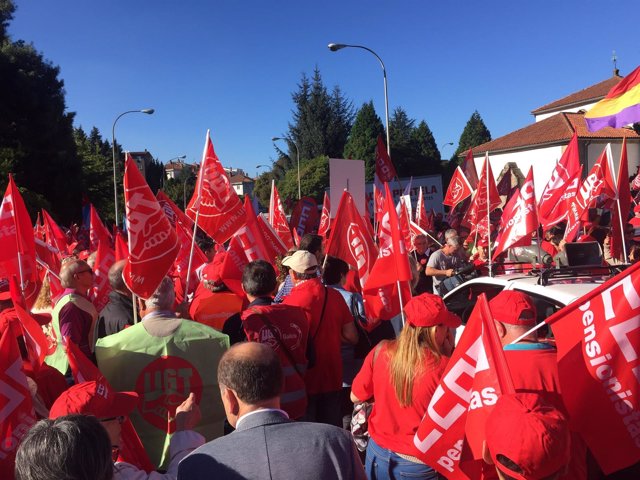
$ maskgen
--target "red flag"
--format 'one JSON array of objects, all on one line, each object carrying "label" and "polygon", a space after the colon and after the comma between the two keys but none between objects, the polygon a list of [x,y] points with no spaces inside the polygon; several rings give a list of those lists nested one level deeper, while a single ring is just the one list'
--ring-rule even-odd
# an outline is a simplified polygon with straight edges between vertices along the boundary
[{"label": "red flag", "polygon": [[256,217],[256,221],[264,239],[268,254],[270,258],[274,258],[279,255],[285,255],[288,250],[287,248],[273,228],[262,214],[258,214]]},{"label": "red flag", "polygon": [[126,241],[122,233],[118,231],[115,237],[115,253],[116,261],[122,260],[128,258],[128,246]]},{"label": "red flag", "polygon": [[301,239],[296,229],[292,229],[292,235],[294,242],[295,246],[296,246],[300,245]]},{"label": "red flag", "polygon": [[628,259],[624,258],[624,253],[623,242],[625,241],[624,236],[624,227],[627,223],[631,204],[631,198],[629,181],[628,164],[626,142],[626,136],[623,141],[617,178],[618,199],[616,207],[612,209],[610,251],[612,258],[622,259],[625,264]]},{"label": "red flag", "polygon": [[447,190],[443,204],[455,208],[455,206],[473,193],[473,190],[469,182],[460,167],[457,167],[452,177]]},{"label": "red flag", "polygon": [[342,259],[357,270],[361,285],[365,283],[377,255],[377,248],[362,217],[358,211],[354,201],[349,192],[345,190],[342,195],[334,221],[334,226],[331,231],[329,240],[326,250],[326,254]]},{"label": "red flag", "polygon": [[246,212],[246,219],[245,226],[236,233],[236,237],[239,239],[247,258],[249,262],[260,259],[268,261],[275,266],[275,259],[276,253],[268,246],[258,222],[249,197],[245,195],[244,208]]},{"label": "red flag", "polygon": [[58,257],[62,258],[68,255],[67,247],[68,249],[67,238],[61,229],[45,209],[43,209],[42,212],[44,221],[43,226],[45,234],[45,242],[54,247],[58,250]]},{"label": "red flag", "polygon": [[531,245],[531,235],[538,229],[538,222],[535,199],[535,191],[533,177],[533,170],[532,166],[518,194],[512,197],[513,201],[510,201],[504,210],[502,215],[499,233],[499,238],[492,257],[494,261],[500,253],[513,246],[520,246]]},{"label": "red flag", "polygon": [[596,289],[557,312],[546,320],[552,328],[557,343],[559,377],[563,400],[568,412],[572,429],[581,434],[605,474],[611,473],[640,461],[640,432],[637,419],[640,408],[640,391],[638,379],[640,368],[640,263],[635,264]]},{"label": "red flag", "polygon": [[[481,449],[484,436],[484,422],[501,394],[515,392],[485,294],[481,294],[458,343],[414,437],[414,444],[417,449],[417,457],[451,480],[466,479],[471,478],[461,470],[460,459],[463,451],[475,460],[481,458]],[[480,467],[477,463],[470,468]]]},{"label": "red flag", "polygon": [[385,145],[381,135],[379,134],[375,151],[375,184],[381,192],[384,188],[382,184],[385,182],[391,182],[397,175],[393,164],[389,156]]},{"label": "red flag", "polygon": [[44,333],[39,323],[21,306],[19,301],[14,301],[14,308],[18,318],[29,357],[30,362],[34,370],[37,371],[44,361],[45,357],[50,354],[55,350],[55,345],[51,345]]},{"label": "red flag", "polygon": [[108,237],[102,237],[99,241],[96,252],[95,262],[93,269],[95,277],[94,285],[92,293],[92,301],[98,313],[106,306],[109,301],[109,294],[111,291],[111,286],[109,282],[108,275],[109,270],[115,261],[115,255],[113,250],[110,246]]},{"label": "red flag", "polygon": [[581,168],[579,158],[578,139],[576,131],[555,167],[552,173],[549,181],[545,187],[539,201],[538,208],[540,222],[545,230],[558,223],[566,219],[571,201],[575,196],[580,182]]},{"label": "red flag", "polygon": [[191,268],[191,277],[189,283],[189,291],[185,294],[184,290],[186,286],[189,258],[191,254],[192,238],[191,232],[178,221],[175,226],[176,233],[180,247],[179,251],[173,266],[173,274],[178,278],[182,285],[182,301],[189,294],[195,292],[198,285],[198,279],[195,272],[202,265],[208,263],[208,259],[196,243],[194,245],[193,256]]},{"label": "red flag", "polygon": [[163,191],[159,190],[156,195],[156,197],[161,207],[167,216],[172,226],[175,226],[176,222],[179,222],[192,232],[194,224],[194,221],[185,214]]},{"label": "red flag", "polygon": [[246,296],[242,286],[242,275],[244,268],[249,262],[245,254],[244,249],[240,241],[238,236],[234,236],[231,240],[225,257],[222,264],[221,277],[225,285],[234,293],[242,297]]},{"label": "red flag", "polygon": [[373,187],[374,195],[374,218],[376,223],[380,223],[379,222],[383,215],[384,209],[384,188],[381,183],[382,189],[378,187],[375,183]]},{"label": "red flag", "polygon": [[580,219],[594,201],[601,195],[612,200],[618,197],[611,163],[610,143],[605,148],[587,176],[576,195],[572,200],[570,206],[567,225],[565,230],[564,237],[565,241],[569,242],[574,240],[579,230]]},{"label": "red flag", "polygon": [[[373,266],[368,277],[363,285],[363,295],[365,302],[365,309],[368,318],[377,319],[389,319],[400,313],[403,306],[411,297],[411,293],[409,283],[412,278],[405,241],[402,235],[401,221],[398,217],[388,185],[385,182],[385,213],[378,227],[379,251],[378,257]],[[398,281],[402,290],[398,292]],[[402,297],[402,305],[400,299],[400,293]]]},{"label": "red flag", "polygon": [[302,197],[296,204],[292,212],[290,220],[290,225],[292,230],[296,230],[299,237],[301,237],[308,233],[312,233],[317,231],[319,220],[318,207],[316,201],[310,197]]},{"label": "red flag", "polygon": [[417,203],[416,208],[415,223],[423,229],[427,231],[428,221],[426,211],[424,203],[424,199],[422,187],[419,187],[419,194]]},{"label": "red flag", "polygon": [[427,231],[421,228],[418,224],[414,222],[410,222],[409,226],[410,230],[411,246],[410,251],[415,251],[414,240],[417,235],[427,235]]},{"label": "red flag", "polygon": [[294,245],[293,239],[289,225],[287,221],[285,212],[281,202],[279,194],[274,180],[272,180],[272,185],[269,209],[269,222],[286,247],[286,249],[292,249]]},{"label": "red flag", "polygon": [[37,269],[35,242],[30,218],[18,189],[14,182],[13,177],[9,174],[9,182],[0,209],[0,277],[9,278],[14,275],[20,279],[22,292],[25,298],[26,304],[30,310],[37,297],[41,284]]},{"label": "red flag", "polygon": [[44,226],[41,220],[41,215],[38,211],[36,221],[34,227],[34,237],[43,241],[44,241],[45,237],[45,233]]},{"label": "red flag", "polygon": [[105,244],[110,246],[112,243],[112,238],[109,230],[105,227],[93,205],[90,204],[90,251],[97,251],[99,242],[104,242]]},{"label": "red flag", "polygon": [[126,264],[123,271],[123,279],[131,291],[142,298],[147,299],[151,296],[171,267],[179,251],[179,247],[177,237],[162,209],[143,178],[131,156],[127,152],[125,164],[124,182],[126,213],[129,251]]},{"label": "red flag", "polygon": [[330,198],[325,190],[323,201],[322,212],[319,226],[318,231],[318,235],[319,235],[326,239],[327,238],[327,234],[330,228],[331,219],[330,216],[331,211],[330,204]]},{"label": "red flag", "polygon": [[479,182],[478,177],[477,171],[474,160],[473,151],[471,147],[467,152],[465,159],[462,166],[462,172],[467,180],[472,190],[476,190]]},{"label": "red flag", "polygon": [[198,174],[196,188],[187,208],[187,214],[194,222],[199,211],[198,224],[216,243],[223,243],[236,233],[244,224],[246,217],[244,209],[238,195],[232,187],[228,177],[215,153],[208,131],[207,132],[202,164]]},{"label": "red flag", "polygon": [[487,220],[489,213],[499,206],[502,202],[496,187],[494,178],[492,173],[488,153],[485,160],[480,179],[478,184],[478,188],[473,194],[470,207],[465,216],[463,222],[467,223],[473,226],[481,223],[485,224],[484,228],[488,231]]},{"label": "red flag", "polygon": [[[121,436],[122,444],[120,447],[120,456],[119,460],[132,464],[149,473],[155,469],[151,462],[131,421],[127,418],[121,427]],[[95,381],[104,385],[106,390],[114,391],[104,376],[98,369],[82,352],[71,340],[68,340],[66,347],[67,358],[76,384],[91,381]]]},{"label": "red flag", "polygon": [[0,478],[10,480],[14,478],[14,463],[16,450],[21,440],[24,436],[37,421],[33,410],[31,396],[26,377],[22,369],[23,362],[14,333],[11,328],[6,328],[0,339],[0,403],[1,407],[0,412]]},{"label": "red flag", "polygon": [[401,199],[396,210],[398,217],[399,226],[400,230],[400,238],[404,241],[405,249],[407,252],[411,250],[413,246],[412,244],[409,224],[410,222],[410,214],[408,213],[406,204],[402,196]]}]

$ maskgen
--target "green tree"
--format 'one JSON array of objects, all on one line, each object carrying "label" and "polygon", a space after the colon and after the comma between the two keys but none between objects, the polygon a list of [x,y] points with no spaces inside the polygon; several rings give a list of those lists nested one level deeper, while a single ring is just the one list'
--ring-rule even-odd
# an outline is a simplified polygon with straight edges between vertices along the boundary
[{"label": "green tree", "polygon": [[269,172],[263,172],[256,178],[253,192],[262,206],[266,206],[268,207],[270,199],[271,189],[271,181],[276,179],[273,171]]},{"label": "green tree", "polygon": [[456,160],[459,164],[459,155],[471,148],[472,148],[492,140],[491,134],[477,110],[471,115],[460,137],[457,149],[452,158],[452,160]]},{"label": "green tree", "polygon": [[382,121],[376,113],[372,101],[363,104],[357,114],[351,131],[344,149],[343,157],[365,161],[365,179],[369,182],[373,181],[375,172],[375,150],[378,136],[384,137],[385,133]]},{"label": "green tree", "polygon": [[[322,81],[320,71],[316,68],[311,82],[304,73],[297,89],[292,95],[295,106],[293,114],[293,122],[289,124],[289,136],[297,145],[300,150],[300,159],[309,159],[324,155],[335,157],[341,156],[353,122],[354,115],[352,103],[343,97],[339,87],[335,87],[330,95]],[[296,152],[294,147],[290,144],[288,157],[295,159]]]},{"label": "green tree", "polygon": [[411,143],[417,154],[420,165],[417,175],[429,175],[440,174],[442,170],[441,163],[441,155],[439,151],[433,135],[426,122],[423,119],[413,131],[411,135]]},{"label": "green tree", "polygon": [[420,160],[418,152],[413,140],[413,133],[415,129],[415,119],[411,119],[402,107],[397,107],[392,114],[389,125],[391,146],[391,159],[396,169],[397,174],[401,177],[420,174]]},{"label": "green tree", "polygon": [[33,47],[22,41],[13,41],[6,35],[6,29],[15,9],[12,0],[1,0],[0,5],[0,132],[0,188],[5,189],[8,173],[13,173],[17,184],[25,191],[25,202],[33,215],[38,208],[49,208],[58,221],[67,224],[80,217],[80,207],[82,180],[82,166],[76,150],[73,132],[73,113],[66,111],[64,84],[59,77],[59,68],[46,61]]},{"label": "green tree", "polygon": [[[300,174],[301,182],[301,190],[302,196],[308,196],[314,198],[318,203],[322,202],[325,189],[329,184],[329,156],[319,156],[312,159],[302,162]],[[278,189],[283,203],[290,205],[296,201],[298,197],[298,178],[296,169],[290,169],[286,174],[282,181],[277,184]]]},{"label": "green tree", "polygon": [[193,172],[188,168],[183,168],[178,175],[177,178],[167,179],[164,183],[163,190],[166,194],[178,207],[183,208],[189,203],[194,191],[197,178],[194,172]]},{"label": "green tree", "polygon": [[[114,222],[112,153],[111,146],[108,141],[104,141],[97,128],[93,127],[88,137],[82,127],[74,128],[74,137],[78,155],[81,161],[82,173],[82,189],[101,216],[103,221],[110,223]],[[123,189],[119,188],[120,195]]]},{"label": "green tree", "polygon": [[154,194],[163,186],[165,173],[164,166],[161,162],[156,159],[152,159],[152,160],[146,168],[145,171],[145,178],[149,186]]}]

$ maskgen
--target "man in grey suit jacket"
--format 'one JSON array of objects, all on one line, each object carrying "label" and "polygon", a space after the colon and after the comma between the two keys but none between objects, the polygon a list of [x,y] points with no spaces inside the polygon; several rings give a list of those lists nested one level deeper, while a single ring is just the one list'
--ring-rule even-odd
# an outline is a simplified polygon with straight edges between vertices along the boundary
[{"label": "man in grey suit jacket", "polygon": [[243,479],[271,479],[275,480],[298,479],[367,479],[349,432],[330,425],[290,421],[285,412],[281,410],[279,397],[283,382],[280,361],[274,350],[266,345],[252,342],[236,344],[223,355],[218,368],[218,378],[223,402],[228,422],[237,429],[229,435],[214,440],[199,448],[183,459],[179,466],[178,480],[192,480],[217,478],[230,480]]}]

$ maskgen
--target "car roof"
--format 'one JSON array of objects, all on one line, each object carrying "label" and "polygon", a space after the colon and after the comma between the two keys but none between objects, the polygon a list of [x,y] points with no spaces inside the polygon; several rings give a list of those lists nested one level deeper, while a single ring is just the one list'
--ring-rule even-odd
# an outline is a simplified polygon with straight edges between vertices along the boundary
[{"label": "car roof", "polygon": [[454,294],[461,289],[467,288],[473,284],[482,285],[492,285],[501,286],[507,290],[517,290],[536,295],[548,298],[562,305],[566,305],[588,293],[598,286],[605,282],[608,277],[604,275],[581,276],[577,276],[554,278],[549,279],[548,284],[544,285],[539,284],[539,277],[534,275],[522,274],[507,274],[492,277],[484,276],[471,279],[463,283],[444,296],[445,301],[450,296]]}]

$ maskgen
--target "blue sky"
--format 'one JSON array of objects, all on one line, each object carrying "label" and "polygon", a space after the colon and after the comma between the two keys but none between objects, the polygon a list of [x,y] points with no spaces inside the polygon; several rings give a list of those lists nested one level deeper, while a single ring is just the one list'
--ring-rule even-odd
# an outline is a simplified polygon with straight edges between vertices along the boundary
[{"label": "blue sky", "polygon": [[372,99],[380,117],[384,119],[383,74],[375,57],[360,49],[347,49],[333,53],[326,48],[330,42],[366,45],[380,54],[387,68],[390,110],[401,105],[413,119],[427,121],[439,146],[452,141],[455,145],[442,148],[443,158],[450,156],[470,115],[477,109],[495,138],[533,122],[530,110],[612,76],[611,51],[616,50],[620,71],[626,75],[640,63],[640,40],[637,35],[640,2],[554,1],[517,2],[495,1],[338,1],[306,2],[302,1],[108,0],[15,0],[17,10],[9,31],[13,39],[30,42],[61,70],[66,89],[68,110],[76,112],[76,123],[88,131],[94,125],[110,140],[112,123],[119,113],[133,109],[155,107],[155,115],[128,114],[117,123],[116,138],[127,150],[147,149],[162,162],[185,153],[188,162],[200,162],[206,130],[210,129],[216,152],[225,166],[241,167],[254,176],[257,165],[276,159],[271,137],[286,133],[293,106],[291,96],[303,72],[311,75],[317,65],[328,88],[338,84],[356,107]]}]

